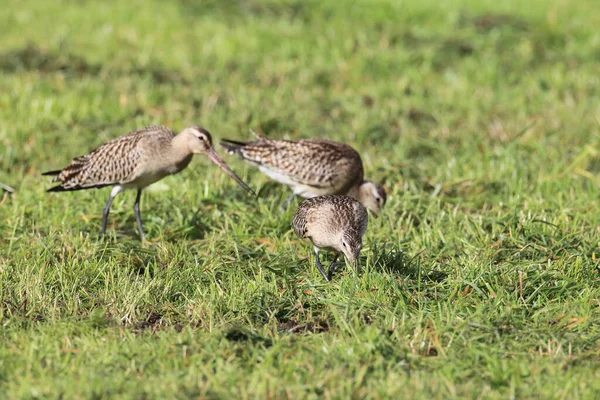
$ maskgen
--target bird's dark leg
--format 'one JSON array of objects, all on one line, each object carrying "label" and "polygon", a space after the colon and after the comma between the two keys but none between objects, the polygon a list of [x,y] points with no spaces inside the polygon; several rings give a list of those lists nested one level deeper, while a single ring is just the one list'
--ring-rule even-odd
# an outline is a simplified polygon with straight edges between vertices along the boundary
[{"label": "bird's dark leg", "polygon": [[332,276],[335,270],[335,264],[339,256],[340,255],[336,253],[329,267],[328,276],[328,280],[332,280]]},{"label": "bird's dark leg", "polygon": [[104,236],[107,226],[108,218],[110,210],[111,205],[113,200],[116,195],[115,193],[111,192],[110,196],[108,200],[103,209],[102,216],[102,223],[101,236]]},{"label": "bird's dark leg", "polygon": [[319,249],[316,247],[314,247],[315,254],[316,260],[315,264],[320,273],[326,281],[329,281],[330,280],[327,275],[326,275],[322,265],[319,258]]},{"label": "bird's dark leg", "polygon": [[286,211],[289,204],[296,196],[295,192],[294,194],[293,192],[283,203],[281,207],[282,211]]},{"label": "bird's dark leg", "polygon": [[138,189],[135,201],[133,208],[140,236],[141,241],[144,242],[145,240],[145,236],[143,228],[142,223],[140,212],[140,202],[142,191],[142,189]]}]

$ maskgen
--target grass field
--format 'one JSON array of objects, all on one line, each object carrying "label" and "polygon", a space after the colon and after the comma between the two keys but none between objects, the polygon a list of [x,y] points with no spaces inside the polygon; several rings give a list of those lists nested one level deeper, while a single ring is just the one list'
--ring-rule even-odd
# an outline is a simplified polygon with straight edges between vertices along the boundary
[{"label": "grass field", "polygon": [[[0,398],[440,398],[600,398],[599,174],[600,170],[600,10],[596,0],[351,1],[249,0],[92,2],[8,0],[0,16],[0,183],[15,187],[16,194],[0,193]],[[234,157],[223,157],[260,195],[253,199],[206,159],[197,157],[186,171],[150,187],[141,203],[149,247],[139,244],[132,207],[135,192],[119,195],[112,206],[108,240],[99,240],[101,210],[110,190],[56,194],[44,193],[52,185],[40,172],[58,168],[109,139],[148,124],[165,124],[177,130],[200,123],[218,138],[248,139],[250,127],[276,138],[326,137],[350,143],[362,153],[368,178],[384,183],[390,197],[381,219],[371,219],[360,261],[360,275],[344,268],[327,284],[315,270],[309,242],[297,240],[289,226],[297,201],[283,214],[278,207],[290,193]]]}]

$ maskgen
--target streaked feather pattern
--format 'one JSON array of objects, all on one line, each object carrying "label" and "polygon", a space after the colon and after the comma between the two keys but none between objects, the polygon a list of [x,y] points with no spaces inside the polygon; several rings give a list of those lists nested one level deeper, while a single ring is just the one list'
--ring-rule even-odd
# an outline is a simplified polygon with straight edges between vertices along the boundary
[{"label": "streaked feather pattern", "polygon": [[[138,167],[143,157],[153,157],[154,149],[163,146],[169,146],[175,134],[169,128],[162,126],[147,126],[111,140],[98,147],[85,155],[74,158],[68,166],[59,171],[49,171],[44,175],[57,175],[52,181],[62,183],[48,191],[56,191],[77,190],[101,187],[118,184],[126,184],[135,180],[139,175]],[[145,146],[141,146],[142,142],[147,142]]]},{"label": "streaked feather pattern", "polygon": [[368,214],[366,209],[358,201],[346,196],[335,196],[323,196],[315,197],[304,200],[298,208],[292,221],[292,228],[298,236],[303,238],[318,235],[328,236],[332,235],[339,230],[350,230],[358,233],[362,237],[367,230],[368,222]]},{"label": "streaked feather pattern", "polygon": [[222,140],[221,144],[232,154],[237,154],[247,161],[277,175],[284,176],[294,184],[310,186],[316,188],[327,188],[329,194],[346,194],[351,186],[362,183],[364,173],[361,159],[358,153],[351,147],[342,143],[321,139],[281,140],[272,140],[263,137],[256,141],[246,143],[229,140]]}]

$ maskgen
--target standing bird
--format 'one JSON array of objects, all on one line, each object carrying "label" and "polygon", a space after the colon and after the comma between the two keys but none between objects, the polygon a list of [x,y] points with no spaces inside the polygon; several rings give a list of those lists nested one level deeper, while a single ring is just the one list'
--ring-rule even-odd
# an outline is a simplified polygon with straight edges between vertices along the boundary
[{"label": "standing bird", "polygon": [[46,172],[41,175],[56,175],[52,182],[60,182],[60,185],[50,188],[48,192],[72,191],[113,186],[110,196],[103,210],[101,235],[105,234],[111,203],[117,194],[127,189],[137,189],[137,194],[133,208],[141,240],[145,241],[139,207],[142,190],[165,177],[180,172],[188,166],[194,154],[204,154],[220,167],[240,185],[250,193],[255,195],[251,188],[240,179],[214,151],[211,134],[201,126],[191,126],[176,135],[172,130],[163,126],[148,126],[111,140],[95,149],[86,155],[75,158],[70,165],[60,170]]},{"label": "standing bird", "polygon": [[252,142],[241,142],[225,139],[221,140],[221,145],[231,154],[236,154],[249,163],[258,166],[261,171],[272,179],[292,188],[293,194],[285,200],[282,207],[285,211],[290,201],[297,195],[306,198],[324,195],[346,195],[354,198],[359,201],[376,215],[381,211],[386,202],[387,196],[383,187],[373,182],[364,180],[364,172],[361,157],[353,148],[345,144],[323,139],[277,140],[270,139],[251,130],[257,140]]},{"label": "standing bird", "polygon": [[[292,227],[299,238],[308,238],[313,242],[316,259],[316,266],[325,280],[330,281],[334,271],[334,265],[340,253],[344,254],[347,260],[354,265],[355,270],[358,271],[358,258],[362,245],[362,238],[367,229],[368,221],[368,213],[365,207],[356,200],[350,197],[341,195],[327,195],[323,196],[313,197],[303,201],[298,208],[292,221]],[[319,252],[322,248],[336,253],[329,267],[327,276],[319,259]]]}]

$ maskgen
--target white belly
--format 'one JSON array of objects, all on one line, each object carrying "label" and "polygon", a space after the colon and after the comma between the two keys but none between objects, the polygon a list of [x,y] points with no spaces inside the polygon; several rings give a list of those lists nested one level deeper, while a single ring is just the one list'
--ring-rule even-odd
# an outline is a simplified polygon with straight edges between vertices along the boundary
[{"label": "white belly", "polygon": [[260,171],[276,182],[289,186],[293,190],[294,194],[302,197],[307,198],[323,195],[332,193],[325,188],[317,188],[304,184],[295,181],[287,175],[278,172],[270,169],[264,166],[259,166]]},{"label": "white belly", "polygon": [[264,166],[259,166],[260,171],[262,172],[270,178],[277,182],[285,185],[292,186],[297,185],[297,183],[292,180],[289,176],[272,170]]}]

